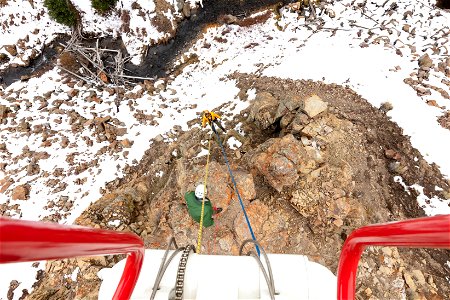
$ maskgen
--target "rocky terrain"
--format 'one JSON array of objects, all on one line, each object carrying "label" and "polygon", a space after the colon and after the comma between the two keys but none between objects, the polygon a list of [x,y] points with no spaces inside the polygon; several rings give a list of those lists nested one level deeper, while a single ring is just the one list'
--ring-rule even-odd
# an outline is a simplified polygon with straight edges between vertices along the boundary
[{"label": "rocky terrain", "polygon": [[[402,132],[385,114],[385,106],[376,110],[351,90],[338,86],[306,81],[283,80],[235,73],[242,95],[245,99],[248,89],[257,89],[256,97],[249,108],[234,116],[226,123],[227,133],[222,136],[227,141],[226,145],[242,143],[238,150],[228,145],[226,150],[242,197],[244,201],[257,238],[267,252],[274,253],[294,253],[303,254],[336,272],[340,249],[348,234],[355,228],[369,224],[423,216],[423,212],[417,205],[415,193],[406,193],[403,186],[393,179],[399,175],[407,186],[417,183],[425,187],[425,193],[429,198],[436,194],[444,198],[449,196],[450,187],[435,166],[428,165]],[[171,236],[175,237],[179,245],[196,244],[198,225],[188,216],[182,195],[203,180],[206,158],[198,154],[205,150],[209,132],[196,128],[188,131],[178,131],[176,141],[168,144],[156,139],[140,163],[123,179],[110,183],[104,196],[92,205],[77,219],[76,224],[92,227],[134,232],[143,238],[148,248],[164,248]],[[445,261],[449,253],[444,250],[409,250],[385,247],[365,250],[358,274],[358,299],[445,299],[450,292],[447,280],[450,271]],[[217,226],[205,229],[202,253],[237,255],[240,244],[249,234],[218,145],[213,141],[208,182],[209,196],[214,204],[225,209],[217,218]],[[49,262],[39,285],[29,299],[70,299],[74,298],[93,299],[101,281],[95,274],[102,268],[112,266],[119,258],[110,256]],[[434,186],[440,186],[443,190],[436,193]],[[69,278],[75,270],[76,280]],[[162,174],[161,178],[150,174]]]},{"label": "rocky terrain", "polygon": [[[406,3],[391,0],[381,3],[362,1],[324,1],[316,7],[316,18],[298,2],[274,6],[253,15],[254,1],[236,1],[236,7],[220,1],[150,1],[123,1],[109,14],[99,16],[85,1],[73,1],[80,13],[85,36],[80,43],[93,48],[98,36],[100,47],[120,48],[136,62],[145,61],[141,66],[129,66],[133,75],[158,76],[123,86],[111,86],[108,81],[97,84],[63,71],[64,61],[80,66],[81,58],[65,60],[68,28],[53,23],[47,16],[41,0],[19,1],[0,1],[0,16],[7,16],[9,20],[1,20],[0,71],[0,215],[9,217],[65,223],[137,233],[144,241],[147,248],[165,248],[170,237],[175,237],[179,245],[196,244],[198,225],[191,220],[184,205],[183,194],[203,181],[209,138],[212,142],[209,178],[209,196],[215,205],[225,209],[216,219],[216,226],[204,230],[202,253],[237,255],[240,244],[249,234],[220,149],[214,136],[198,124],[202,109],[214,110],[224,117],[227,132],[221,135],[257,239],[268,252],[303,254],[336,272],[341,247],[352,230],[365,225],[450,212],[450,189],[448,160],[450,119],[449,109],[450,60],[448,56],[449,14],[426,1]],[[366,250],[360,263],[357,285],[357,299],[446,299],[450,293],[450,251],[374,247]],[[6,299],[96,299],[100,281],[96,272],[112,265],[124,257],[106,256],[33,263],[31,275],[37,281],[26,289],[19,275],[10,282]]]}]

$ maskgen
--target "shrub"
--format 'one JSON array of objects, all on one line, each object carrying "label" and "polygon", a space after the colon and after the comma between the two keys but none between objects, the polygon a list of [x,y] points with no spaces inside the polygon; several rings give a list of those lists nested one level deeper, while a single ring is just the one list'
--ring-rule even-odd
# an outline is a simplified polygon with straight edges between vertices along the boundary
[{"label": "shrub", "polygon": [[61,24],[69,26],[73,26],[76,24],[77,20],[76,12],[71,8],[69,6],[67,0],[44,0],[44,6],[49,10],[49,16],[57,22]]},{"label": "shrub", "polygon": [[113,7],[117,2],[117,0],[91,0],[92,7],[101,13],[103,13],[107,11]]}]

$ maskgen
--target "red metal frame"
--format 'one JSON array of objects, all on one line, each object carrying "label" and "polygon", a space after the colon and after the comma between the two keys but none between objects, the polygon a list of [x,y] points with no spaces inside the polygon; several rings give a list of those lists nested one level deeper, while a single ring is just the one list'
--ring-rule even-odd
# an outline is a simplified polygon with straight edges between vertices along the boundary
[{"label": "red metal frame", "polygon": [[135,286],[143,263],[144,251],[143,241],[136,234],[88,228],[77,226],[69,226],[50,223],[16,220],[0,217],[0,263],[19,262],[42,260],[62,259],[73,257],[118,254],[128,254],[124,271],[114,295],[114,299],[129,299]]},{"label": "red metal frame", "polygon": [[450,248],[450,215],[440,215],[442,216],[429,217],[382,224],[371,225],[360,228],[352,232],[345,242],[340,257],[338,272],[338,299],[350,300],[355,298],[356,278],[358,263],[362,253],[367,246],[386,246],[409,247],[434,248]]}]

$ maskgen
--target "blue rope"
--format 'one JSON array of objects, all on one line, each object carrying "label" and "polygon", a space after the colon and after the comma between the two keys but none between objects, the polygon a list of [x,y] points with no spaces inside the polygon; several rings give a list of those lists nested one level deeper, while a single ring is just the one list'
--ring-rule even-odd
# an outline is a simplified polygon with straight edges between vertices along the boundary
[{"label": "blue rope", "polygon": [[[235,180],[231,169],[223,146],[220,137],[215,128],[213,123],[211,121],[211,127],[218,139],[227,167],[237,195],[243,212],[250,232],[253,240],[257,243],[256,238],[253,231],[247,214],[242,200],[239,193],[236,182]],[[259,248],[255,242],[255,246],[258,256],[260,256],[260,252]]]}]

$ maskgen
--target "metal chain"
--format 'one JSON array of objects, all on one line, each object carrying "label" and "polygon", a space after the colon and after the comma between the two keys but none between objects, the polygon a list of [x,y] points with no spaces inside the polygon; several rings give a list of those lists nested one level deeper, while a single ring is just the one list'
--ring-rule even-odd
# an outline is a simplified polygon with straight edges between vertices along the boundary
[{"label": "metal chain", "polygon": [[175,300],[182,300],[183,298],[184,280],[186,268],[187,261],[191,251],[195,251],[195,247],[192,245],[186,246],[181,256],[178,268],[176,280],[175,291]]}]

